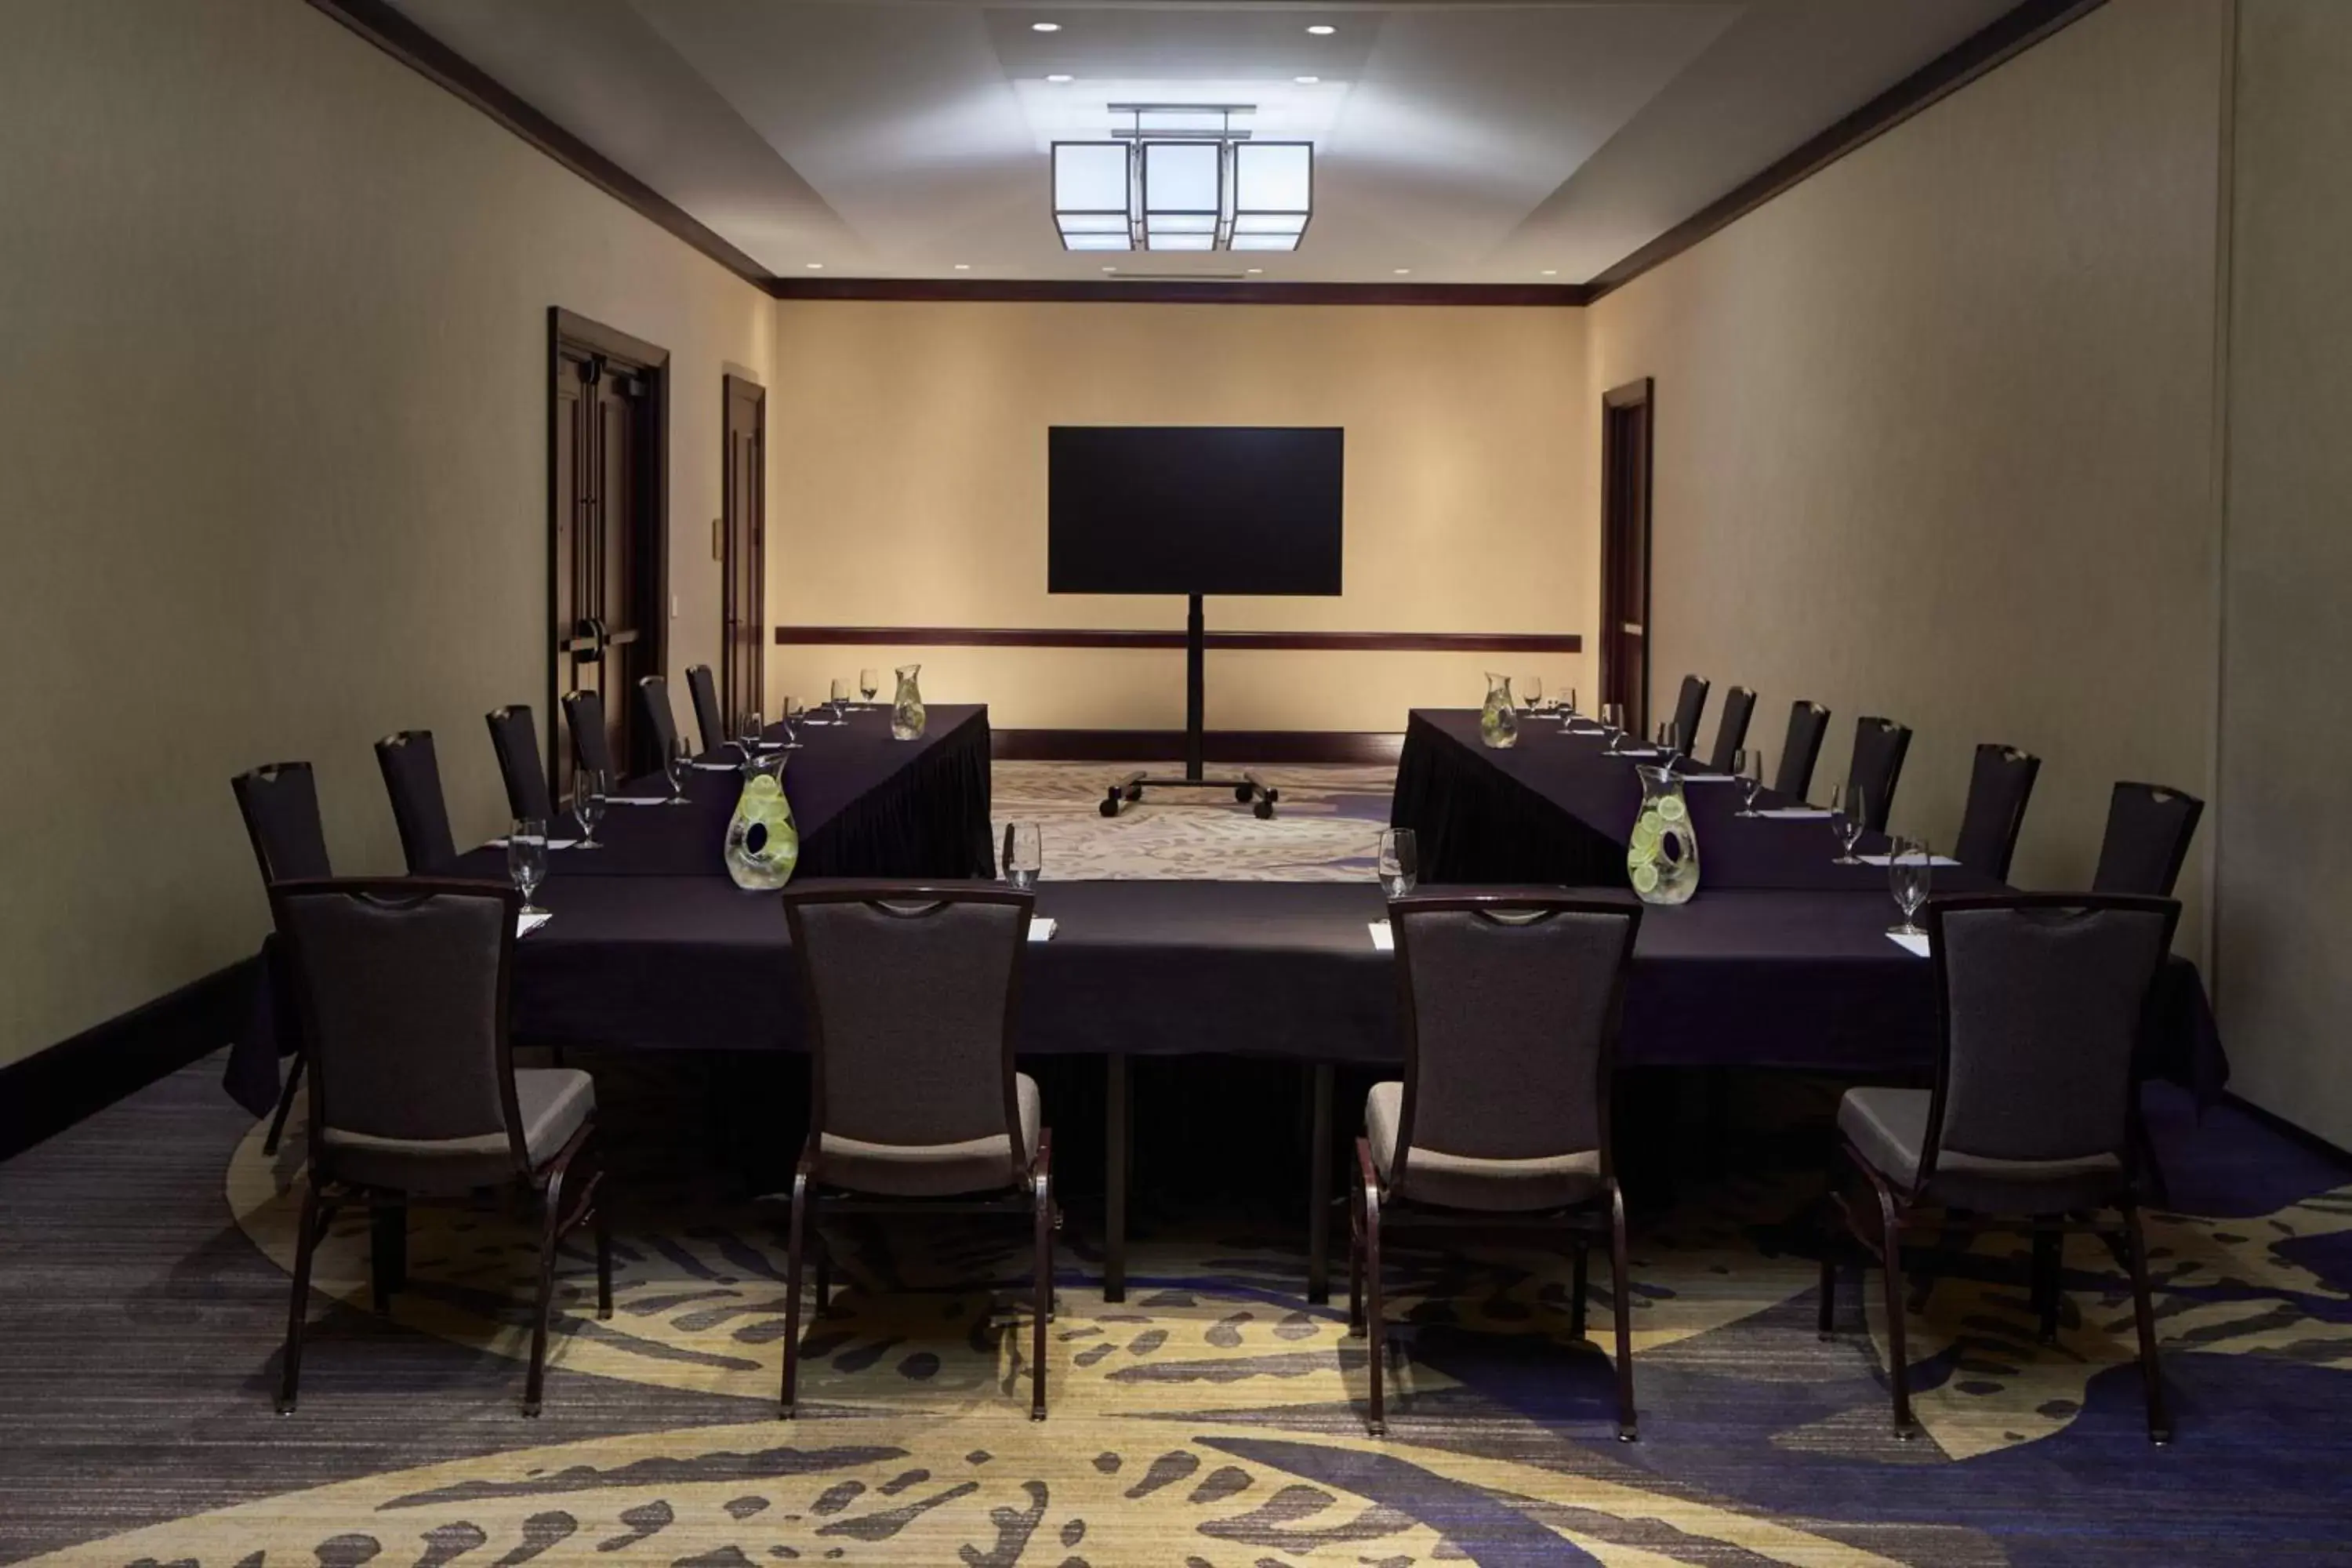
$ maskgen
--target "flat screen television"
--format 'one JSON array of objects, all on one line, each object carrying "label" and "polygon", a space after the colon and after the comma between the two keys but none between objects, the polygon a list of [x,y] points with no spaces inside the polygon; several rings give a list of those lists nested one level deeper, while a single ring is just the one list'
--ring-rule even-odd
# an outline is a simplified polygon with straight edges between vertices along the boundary
[{"label": "flat screen television", "polygon": [[1344,431],[1339,427],[1052,426],[1048,434],[1048,587],[1053,593],[1336,595],[1340,593]]}]

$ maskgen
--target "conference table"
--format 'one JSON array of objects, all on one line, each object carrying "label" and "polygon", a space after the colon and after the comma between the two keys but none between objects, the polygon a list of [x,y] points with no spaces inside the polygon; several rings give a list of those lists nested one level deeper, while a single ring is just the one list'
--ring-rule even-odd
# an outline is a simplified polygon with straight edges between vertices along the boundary
[{"label": "conference table", "polygon": [[[1393,962],[1369,929],[1386,915],[1381,889],[1366,882],[1044,881],[1035,909],[1055,930],[1025,951],[1015,1046],[1024,1057],[1102,1057],[1107,1067],[1105,1295],[1124,1298],[1132,1058],[1212,1054],[1301,1062],[1311,1079],[1309,1293],[1327,1295],[1336,1067],[1392,1067],[1402,1058]],[[1738,786],[1695,780],[1685,786],[1703,864],[1701,891],[1685,906],[1646,910],[1628,984],[1619,1062],[1627,1068],[1751,1066],[1869,1077],[1918,1073],[1933,1065],[1937,1033],[1929,964],[1885,935],[1895,913],[1883,868],[1839,867],[1825,823],[1738,817]],[[740,782],[731,770],[692,774],[686,805],[613,807],[597,831],[605,849],[557,851],[537,900],[554,918],[518,944],[510,1022],[517,1039],[610,1049],[803,1050],[803,1010],[778,897],[740,891],[723,873],[719,844]],[[1625,888],[1623,844],[1640,801],[1632,760],[1610,755],[1605,739],[1532,719],[1509,752],[1478,745],[1475,712],[1414,711],[1402,760],[1392,820],[1421,834],[1425,884]],[[938,708],[921,742],[890,742],[885,712],[856,710],[846,726],[803,731],[784,779],[803,836],[799,886],[829,877],[940,879],[989,874],[986,710]],[[2193,967],[2177,964],[2186,982],[2152,1028],[2149,1056],[2196,1082],[2226,1071]],[[231,1054],[230,1089],[259,1114],[275,1098],[278,1054],[263,984],[256,1021]],[[503,852],[484,848],[463,857],[459,873],[504,879]],[[1936,872],[1939,889],[1995,888],[1990,879],[1957,867]],[[627,793],[656,799],[667,785],[650,779]]]}]

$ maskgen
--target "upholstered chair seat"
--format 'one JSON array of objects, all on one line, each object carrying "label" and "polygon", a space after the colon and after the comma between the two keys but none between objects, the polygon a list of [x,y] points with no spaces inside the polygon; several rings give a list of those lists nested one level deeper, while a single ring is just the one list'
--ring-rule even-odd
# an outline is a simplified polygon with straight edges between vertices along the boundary
[{"label": "upholstered chair seat", "polygon": [[1522,1158],[1499,1158],[1452,1153],[1424,1146],[1412,1147],[1409,1160],[1401,1165],[1397,1157],[1404,1085],[1400,1080],[1373,1085],[1367,1099],[1365,1123],[1374,1166],[1392,1191],[1407,1200],[1444,1207],[1499,1213],[1538,1211],[1584,1203],[1601,1194],[1601,1164],[1598,1148]]}]

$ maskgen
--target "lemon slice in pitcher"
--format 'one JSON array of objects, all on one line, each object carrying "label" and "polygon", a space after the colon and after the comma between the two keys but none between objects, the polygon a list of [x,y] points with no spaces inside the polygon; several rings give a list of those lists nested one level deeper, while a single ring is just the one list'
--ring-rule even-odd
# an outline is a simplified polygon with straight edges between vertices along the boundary
[{"label": "lemon slice in pitcher", "polygon": [[1654,860],[1633,866],[1630,872],[1631,884],[1637,893],[1645,894],[1655,892],[1660,881],[1660,869]]},{"label": "lemon slice in pitcher", "polygon": [[1658,817],[1667,824],[1678,823],[1685,819],[1688,811],[1684,799],[1677,795],[1666,795],[1657,800],[1654,809]]}]

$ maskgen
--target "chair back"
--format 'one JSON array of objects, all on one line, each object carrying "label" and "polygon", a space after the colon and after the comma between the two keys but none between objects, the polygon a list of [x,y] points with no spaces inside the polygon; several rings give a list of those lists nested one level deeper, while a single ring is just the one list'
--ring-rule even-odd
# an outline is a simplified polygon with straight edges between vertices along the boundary
[{"label": "chair back", "polygon": [[1034,904],[1033,895],[994,887],[869,882],[835,884],[785,893],[783,900],[808,1009],[813,1079],[812,1145],[829,1138],[902,1147],[1001,1142],[1006,1184],[1022,1180],[1027,1155],[1020,1147],[1012,1026],[1020,962]]},{"label": "chair back", "polygon": [[707,755],[725,745],[730,739],[719,703],[712,670],[707,664],[688,667],[687,674],[702,752]]},{"label": "chair back", "polygon": [[1610,1173],[1609,1092],[1625,979],[1642,914],[1637,902],[1541,892],[1475,895],[1412,895],[1390,901],[1405,1026],[1406,1066],[1397,1143],[1397,1170],[1407,1171],[1413,1148],[1475,1159],[1528,1160],[1598,1152],[1601,1175]]},{"label": "chair back", "polygon": [[2040,894],[1934,900],[1925,911],[1939,999],[1942,1041],[1919,1177],[1923,1189],[1943,1156],[2060,1164],[2107,1157],[2129,1165],[2135,1053],[2149,994],[2170,947],[2179,907],[2170,900],[2085,894]]},{"label": "chair back", "polygon": [[1710,688],[1708,681],[1695,675],[1686,675],[1682,680],[1673,720],[1674,732],[1678,749],[1685,756],[1695,755],[1699,726]]},{"label": "chair back", "polygon": [[506,1023],[519,898],[513,889],[493,883],[419,879],[318,880],[278,884],[272,890],[273,913],[290,970],[310,1058],[310,1140],[314,1172],[328,1179],[343,1179],[341,1166],[362,1172],[386,1158],[443,1163],[464,1179],[526,1174],[529,1170]]},{"label": "chair back", "polygon": [[1793,801],[1804,801],[1810,793],[1810,784],[1831,714],[1828,709],[1805,700],[1793,703],[1786,738],[1773,784],[1774,792]]},{"label": "chair back", "polygon": [[2000,880],[2006,881],[2025,809],[2039,771],[2040,759],[2021,750],[1998,743],[1982,743],[1976,748],[1962,823],[1953,855],[1963,866],[1984,872]]},{"label": "chair back", "polygon": [[1727,691],[1708,766],[1711,772],[1728,773],[1732,771],[1736,755],[1744,746],[1755,702],[1755,694],[1746,688],[1736,686]]},{"label": "chair back", "polygon": [[1870,830],[1883,832],[1887,825],[1893,798],[1911,736],[1911,730],[1888,719],[1866,716],[1858,721],[1847,780],[1849,792],[1858,787],[1864,794],[1864,826]]},{"label": "chair back", "polygon": [[375,752],[384,780],[408,871],[413,876],[445,875],[455,864],[457,853],[441,784],[433,738],[427,731],[408,731],[386,736],[375,742]]},{"label": "chair back", "polygon": [[638,698],[658,755],[667,760],[677,746],[678,734],[665,678],[658,675],[642,677],[638,683]]},{"label": "chair back", "polygon": [[2093,886],[2095,892],[2171,897],[2204,805],[2200,799],[2167,786],[2120,781],[2115,784]]},{"label": "chair back", "polygon": [[565,695],[562,700],[575,763],[582,768],[599,771],[616,782],[619,776],[611,752],[601,693],[579,689]]},{"label": "chair back", "polygon": [[527,705],[512,705],[493,710],[486,716],[512,817],[518,820],[552,821],[556,815],[544,763],[540,752],[532,710]]},{"label": "chair back", "polygon": [[325,841],[311,765],[306,762],[288,762],[264,765],[233,777],[232,785],[264,885],[283,881],[325,878],[332,875]]}]

